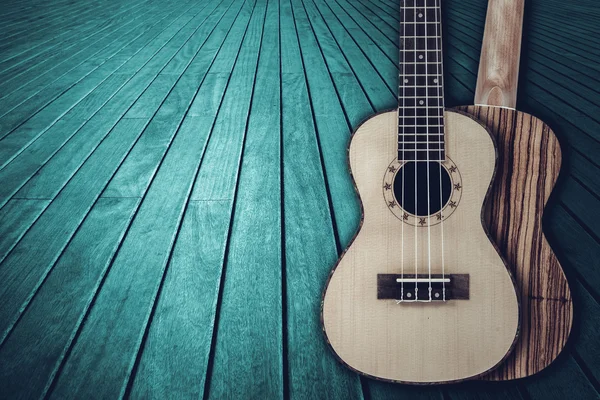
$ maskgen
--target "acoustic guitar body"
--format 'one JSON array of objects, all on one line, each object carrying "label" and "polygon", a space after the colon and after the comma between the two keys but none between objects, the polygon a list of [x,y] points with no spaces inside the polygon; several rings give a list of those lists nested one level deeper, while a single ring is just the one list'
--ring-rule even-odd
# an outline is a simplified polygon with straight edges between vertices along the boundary
[{"label": "acoustic guitar body", "polygon": [[483,378],[489,380],[504,380],[521,378],[535,374],[550,364],[564,348],[572,326],[573,305],[570,290],[562,268],[544,236],[542,228],[542,217],[545,206],[558,178],[561,165],[561,151],[558,141],[548,125],[529,114],[506,108],[487,106],[470,106],[458,108],[481,121],[495,137],[498,149],[499,161],[495,180],[489,200],[486,204],[485,215],[486,224],[491,236],[506,260],[516,281],[521,301],[521,333],[513,351],[502,366]]},{"label": "acoustic guitar body", "polygon": [[[398,110],[376,115],[364,123],[354,134],[349,151],[350,166],[363,208],[361,228],[350,246],[338,262],[326,287],[322,307],[322,321],[327,340],[337,357],[350,368],[362,374],[387,381],[422,384],[454,382],[480,376],[497,367],[511,351],[519,331],[519,305],[514,283],[507,267],[489,238],[482,221],[482,210],[495,172],[496,150],[489,132],[472,117],[455,111],[445,112],[445,161],[441,163],[398,162]],[[410,177],[417,172],[416,164],[430,165],[430,174],[439,177],[440,189],[428,188],[444,199],[431,198],[427,204],[429,215],[423,215],[421,202],[401,197],[398,188],[417,180]]]}]

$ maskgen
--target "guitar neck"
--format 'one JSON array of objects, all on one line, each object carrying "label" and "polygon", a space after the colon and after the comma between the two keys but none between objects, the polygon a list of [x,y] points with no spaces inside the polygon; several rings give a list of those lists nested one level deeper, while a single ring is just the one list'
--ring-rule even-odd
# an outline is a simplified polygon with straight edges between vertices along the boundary
[{"label": "guitar neck", "polygon": [[398,160],[403,161],[445,161],[444,130],[443,71],[441,5],[441,0],[401,0],[400,17],[400,40],[398,109],[399,113],[398,140]]},{"label": "guitar neck", "polygon": [[475,104],[515,108],[516,104],[523,25],[524,7],[524,0],[489,0],[476,90],[475,97]]}]

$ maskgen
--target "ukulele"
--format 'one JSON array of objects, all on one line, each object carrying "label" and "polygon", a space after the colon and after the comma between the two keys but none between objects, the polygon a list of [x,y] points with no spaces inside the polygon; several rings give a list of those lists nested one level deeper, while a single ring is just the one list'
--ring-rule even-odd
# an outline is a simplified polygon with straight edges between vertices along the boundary
[{"label": "ukulele", "polygon": [[398,110],[381,113],[364,122],[353,134],[349,150],[349,160],[352,174],[363,208],[361,226],[356,236],[335,267],[327,283],[322,303],[322,324],[327,341],[337,357],[353,371],[382,380],[407,383],[432,383],[453,382],[480,376],[489,372],[501,363],[513,347],[519,328],[519,304],[514,283],[507,267],[491,241],[482,221],[482,211],[495,171],[497,154],[492,136],[480,122],[464,113],[444,109],[440,0],[405,0],[401,2],[399,101]]},{"label": "ukulele", "polygon": [[506,380],[520,378],[534,374],[549,365],[558,355],[565,345],[571,329],[573,310],[571,295],[565,274],[542,232],[542,217],[545,205],[555,185],[561,167],[561,153],[559,143],[551,129],[542,121],[528,114],[515,111],[524,9],[524,0],[489,0],[476,93],[475,106],[458,108],[481,120],[496,138],[499,154],[499,165],[490,200],[486,206],[485,220],[493,239],[507,260],[516,279],[521,301],[521,334],[513,351],[503,365],[483,378],[489,380]]}]

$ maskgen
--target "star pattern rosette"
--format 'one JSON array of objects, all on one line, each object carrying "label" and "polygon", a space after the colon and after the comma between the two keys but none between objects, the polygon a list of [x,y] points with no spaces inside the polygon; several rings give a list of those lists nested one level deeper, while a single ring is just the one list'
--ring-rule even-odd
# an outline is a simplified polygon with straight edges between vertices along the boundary
[{"label": "star pattern rosette", "polygon": [[450,179],[450,187],[451,191],[449,199],[441,210],[437,210],[429,216],[418,215],[418,216],[406,211],[402,206],[402,200],[396,197],[394,184],[396,177],[402,170],[405,163],[397,160],[392,161],[385,171],[382,186],[383,198],[389,211],[400,221],[407,224],[421,228],[437,225],[450,218],[459,205],[464,189],[462,182],[462,178],[459,169],[449,157],[446,157],[446,161],[441,164],[445,169]]}]

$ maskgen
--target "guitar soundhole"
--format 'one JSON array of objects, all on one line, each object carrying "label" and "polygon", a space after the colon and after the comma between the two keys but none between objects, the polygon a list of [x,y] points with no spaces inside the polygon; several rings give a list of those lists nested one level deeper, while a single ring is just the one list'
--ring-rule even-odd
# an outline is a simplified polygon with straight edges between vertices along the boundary
[{"label": "guitar soundhole", "polygon": [[418,217],[426,217],[438,214],[448,203],[452,194],[452,179],[446,168],[442,166],[439,162],[408,162],[403,164],[396,173],[393,185],[394,195],[400,207],[408,213]]}]

